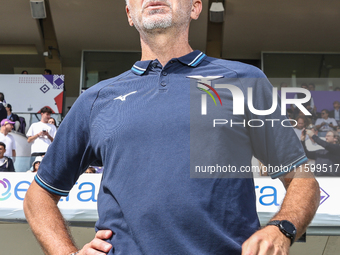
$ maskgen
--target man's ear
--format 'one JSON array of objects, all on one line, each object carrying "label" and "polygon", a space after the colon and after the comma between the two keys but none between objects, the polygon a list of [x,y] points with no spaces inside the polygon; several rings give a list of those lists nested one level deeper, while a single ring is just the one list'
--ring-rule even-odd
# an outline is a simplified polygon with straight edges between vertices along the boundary
[{"label": "man's ear", "polygon": [[126,6],[125,8],[126,10],[128,21],[130,26],[133,26],[134,25],[130,14],[130,11],[127,5]]},{"label": "man's ear", "polygon": [[202,1],[200,0],[193,0],[191,15],[191,18],[195,20],[197,20],[198,19],[200,14],[202,10]]}]

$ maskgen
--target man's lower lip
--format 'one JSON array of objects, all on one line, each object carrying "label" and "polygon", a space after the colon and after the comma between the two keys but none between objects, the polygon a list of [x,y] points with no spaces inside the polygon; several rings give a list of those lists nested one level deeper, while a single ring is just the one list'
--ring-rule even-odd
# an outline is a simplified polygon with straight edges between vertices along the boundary
[{"label": "man's lower lip", "polygon": [[149,6],[145,8],[147,9],[158,9],[168,7],[164,5],[153,5],[155,6]]}]

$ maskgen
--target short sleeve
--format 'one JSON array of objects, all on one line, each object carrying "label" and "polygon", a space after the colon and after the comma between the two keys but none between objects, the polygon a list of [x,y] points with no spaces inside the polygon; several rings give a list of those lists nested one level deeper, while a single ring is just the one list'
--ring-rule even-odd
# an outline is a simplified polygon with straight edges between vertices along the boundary
[{"label": "short sleeve", "polygon": [[26,134],[27,137],[33,136],[33,130],[32,125],[31,125],[28,130]]},{"label": "short sleeve", "polygon": [[320,125],[322,122],[320,118],[318,118],[315,123],[315,126]]},{"label": "short sleeve", "polygon": [[13,136],[9,136],[12,142],[12,149],[15,150],[16,150],[16,144],[15,140]]},{"label": "short sleeve", "polygon": [[52,128],[52,132],[51,136],[54,138],[55,138],[56,132],[56,128],[53,124]]},{"label": "short sleeve", "polygon": [[[244,78],[241,81],[245,87],[245,92],[248,97],[249,88],[252,88],[252,103],[248,102],[248,106],[246,111],[246,115],[249,124],[248,128],[252,145],[254,156],[264,164],[269,175],[273,178],[277,178],[291,171],[308,160],[305,155],[304,150],[287,117],[281,113],[281,101],[277,94],[275,96],[277,99],[277,105],[272,113],[268,113],[263,116],[254,110],[268,110],[272,108],[273,100],[273,87],[265,76],[260,70],[258,76],[262,78]],[[248,107],[252,104],[254,109]]]},{"label": "short sleeve", "polygon": [[89,123],[92,105],[95,100],[97,95],[96,90],[91,90],[89,89],[81,95],[72,107],[62,122],[57,132],[54,140],[49,147],[46,154],[39,167],[35,180],[41,187],[54,194],[62,196],[67,196],[69,192],[78,178],[92,162],[96,162],[98,158],[92,148],[90,142],[90,134]]},{"label": "short sleeve", "polygon": [[332,122],[334,126],[338,126],[338,125],[335,119],[333,118],[332,117]]}]

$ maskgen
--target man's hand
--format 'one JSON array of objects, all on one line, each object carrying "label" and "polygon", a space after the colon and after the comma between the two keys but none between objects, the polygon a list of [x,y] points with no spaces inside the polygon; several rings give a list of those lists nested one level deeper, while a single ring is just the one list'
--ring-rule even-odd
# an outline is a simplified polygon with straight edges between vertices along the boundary
[{"label": "man's hand", "polygon": [[48,139],[52,142],[53,142],[54,138],[50,135],[48,131],[44,131],[44,135],[46,135]]},{"label": "man's hand", "polygon": [[310,137],[312,137],[314,134],[315,136],[315,134],[314,130],[306,130],[307,135]]},{"label": "man's hand", "polygon": [[113,245],[103,240],[108,239],[112,236],[112,231],[110,230],[99,230],[96,234],[94,239],[89,243],[84,246],[79,252],[78,255],[104,255],[108,253],[112,247],[112,246]]},{"label": "man's hand", "polygon": [[256,232],[247,240],[243,243],[242,248],[242,255],[288,255],[289,249],[291,243],[290,239],[285,236],[279,229],[277,226],[268,226]]},{"label": "man's hand", "polygon": [[[297,239],[305,233],[308,225],[314,216],[320,201],[320,192],[318,183],[315,179],[313,173],[311,173],[307,165],[301,165],[295,170],[288,173],[280,178],[287,191],[280,210],[271,220],[288,220],[297,228],[296,239]],[[277,226],[266,226],[266,227],[254,233],[242,246],[242,255],[287,255],[290,247],[291,241],[281,232]]]}]

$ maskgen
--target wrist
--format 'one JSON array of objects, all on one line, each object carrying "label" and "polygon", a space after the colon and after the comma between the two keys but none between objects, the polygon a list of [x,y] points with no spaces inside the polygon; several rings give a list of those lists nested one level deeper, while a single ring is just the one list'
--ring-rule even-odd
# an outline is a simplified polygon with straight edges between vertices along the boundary
[{"label": "wrist", "polygon": [[68,255],[74,255],[79,254],[80,250],[75,252],[74,252]]},{"label": "wrist", "polygon": [[294,225],[294,224],[289,221],[285,220],[279,221],[281,220],[273,220],[268,223],[267,226],[273,226],[277,227],[284,236],[287,237],[287,240],[290,240],[290,245],[292,245],[294,243],[296,236],[297,231],[295,226]]}]

